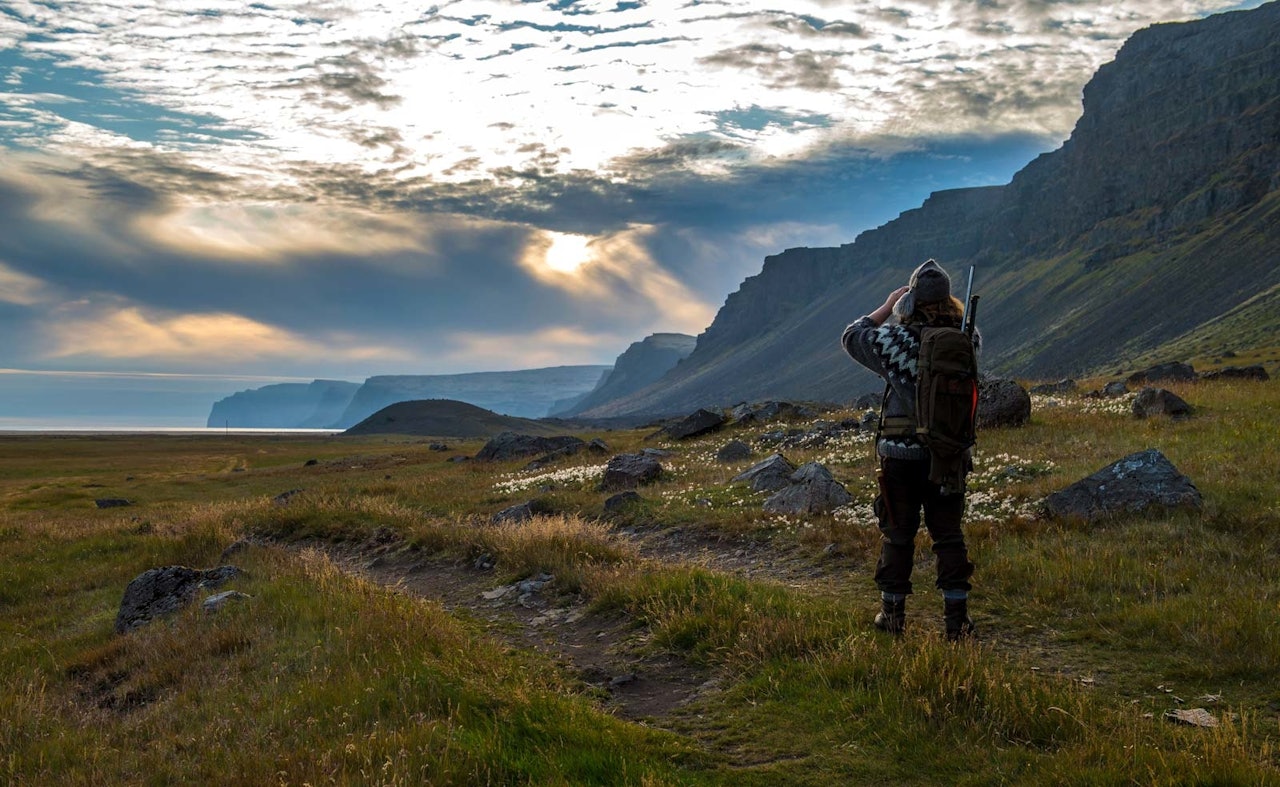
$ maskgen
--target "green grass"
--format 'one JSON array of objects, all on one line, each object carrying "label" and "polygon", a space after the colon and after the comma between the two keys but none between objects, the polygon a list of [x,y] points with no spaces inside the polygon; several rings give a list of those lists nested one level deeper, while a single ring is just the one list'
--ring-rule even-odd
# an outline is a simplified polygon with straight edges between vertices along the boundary
[{"label": "green grass", "polygon": [[[868,444],[856,441],[785,452],[793,462],[823,461],[852,492],[856,504],[837,514],[798,520],[764,514],[761,495],[728,481],[751,462],[717,463],[713,451],[731,436],[751,440],[765,429],[735,430],[675,445],[647,442],[643,431],[600,434],[617,453],[657,444],[674,451],[643,503],[606,519],[594,478],[602,458],[584,455],[535,472],[522,463],[449,463],[450,455],[475,453],[479,440],[436,453],[419,440],[310,438],[2,437],[0,447],[0,779],[15,784],[232,783],[527,784],[1262,784],[1280,781],[1280,590],[1273,571],[1280,557],[1280,480],[1276,475],[1280,385],[1218,382],[1173,387],[1198,409],[1189,421],[1141,420],[1069,399],[1054,407],[1041,400],[1028,427],[982,433],[966,529],[977,571],[972,603],[982,639],[956,647],[942,640],[927,537],[922,537],[906,636],[882,637],[870,627],[877,534],[866,510],[873,494]],[[600,694],[544,655],[508,645],[481,619],[344,575],[314,545],[368,543],[372,538],[396,550],[464,561],[486,552],[498,558],[497,582],[547,570],[561,592],[583,595],[596,613],[632,620],[637,646],[711,672],[719,686],[655,725],[622,721],[601,705]],[[1042,521],[1033,515],[1037,499],[1133,451],[1155,447],[1192,478],[1206,499],[1202,513],[1121,518],[1093,525]],[[270,540],[233,558],[249,573],[233,585],[253,598],[214,616],[192,609],[121,638],[111,631],[124,585],[146,568],[171,564],[214,566],[223,547],[246,534]],[[822,573],[814,581],[770,580],[645,558],[619,529],[637,527],[744,545]],[[490,514],[534,497],[553,512],[521,525],[491,525]],[[1163,720],[1165,710],[1202,705],[1223,721],[1216,730],[1178,727]],[[136,501],[128,508],[97,510],[92,500],[111,495]],[[271,498],[291,488],[304,490],[284,506]]]}]

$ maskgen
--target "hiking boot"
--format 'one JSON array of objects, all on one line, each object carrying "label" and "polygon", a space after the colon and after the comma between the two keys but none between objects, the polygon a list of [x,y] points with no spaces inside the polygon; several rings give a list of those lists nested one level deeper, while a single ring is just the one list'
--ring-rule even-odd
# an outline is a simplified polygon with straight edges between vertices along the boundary
[{"label": "hiking boot", "polygon": [[905,600],[893,601],[882,599],[882,610],[875,617],[874,624],[877,629],[891,634],[898,635],[902,634],[905,623]]},{"label": "hiking boot", "polygon": [[947,640],[952,642],[971,637],[975,628],[973,620],[968,616],[967,599],[945,599],[944,604],[944,613],[945,635]]}]

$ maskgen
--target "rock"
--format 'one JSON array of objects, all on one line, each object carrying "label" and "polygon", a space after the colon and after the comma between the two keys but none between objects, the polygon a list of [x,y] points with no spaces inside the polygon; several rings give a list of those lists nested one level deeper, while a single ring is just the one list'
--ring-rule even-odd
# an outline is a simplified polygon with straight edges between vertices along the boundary
[{"label": "rock", "polygon": [[643,454],[621,454],[611,458],[606,466],[601,488],[606,491],[617,491],[635,488],[658,478],[662,471],[662,466],[654,457]]},{"label": "rock", "polygon": [[719,428],[726,420],[723,414],[705,409],[700,409],[676,422],[664,427],[658,434],[663,435],[671,439],[680,440],[698,436]]},{"label": "rock", "polygon": [[181,566],[170,566],[151,569],[142,573],[129,583],[122,599],[115,623],[116,634],[123,634],[146,625],[159,616],[175,612],[193,600],[198,590],[217,587],[243,572],[234,566],[224,565],[213,569],[199,570]]},{"label": "rock", "polygon": [[429,450],[433,451],[442,452],[450,450],[448,444],[440,442],[431,442],[428,446]]},{"label": "rock", "polygon": [[320,463],[318,459],[313,458],[305,461],[303,466],[308,467],[316,466]]},{"label": "rock", "polygon": [[865,430],[874,430],[878,425],[879,419],[879,415],[877,411],[867,410],[860,419],[860,427]]},{"label": "rock", "polygon": [[508,432],[503,432],[488,441],[474,457],[479,461],[501,461],[547,454],[574,445],[580,448],[586,444],[580,438],[569,436],[545,437]]},{"label": "rock", "polygon": [[1208,381],[1219,380],[1249,380],[1263,382],[1269,381],[1270,376],[1262,365],[1252,365],[1243,367],[1228,367],[1218,370],[1201,374],[1199,379]]},{"label": "rock", "polygon": [[446,461],[450,463],[459,463],[468,462],[472,460],[472,458],[467,456],[459,455],[449,457]]},{"label": "rock", "polygon": [[1122,381],[1115,381],[1107,384],[1102,388],[1101,393],[1104,398],[1115,398],[1126,395],[1129,391],[1128,385]]},{"label": "rock", "polygon": [[121,498],[104,498],[95,500],[96,508],[103,509],[118,507],[125,507],[133,505],[132,501]]},{"label": "rock", "polygon": [[537,499],[532,499],[523,503],[511,506],[496,513],[491,517],[491,522],[495,524],[514,524],[530,520],[536,515],[549,513],[549,506],[544,502]]},{"label": "rock", "polygon": [[827,469],[819,463],[813,462],[801,466],[789,478],[789,485],[779,490],[765,501],[763,509],[771,513],[790,514],[802,514],[825,513],[852,502],[853,498],[843,486],[833,478]]},{"label": "rock", "polygon": [[721,462],[734,462],[743,460],[749,458],[752,454],[752,449],[748,444],[740,440],[732,440],[721,447],[717,453],[716,459]]},{"label": "rock", "polygon": [[521,581],[516,584],[516,590],[522,595],[534,594],[539,592],[547,585],[554,580],[554,575],[546,573],[541,573],[537,575]]},{"label": "rock", "polygon": [[229,602],[233,601],[248,600],[252,596],[233,590],[229,590],[209,596],[202,603],[203,610],[207,613],[215,613],[220,611]]},{"label": "rock", "polygon": [[790,485],[790,477],[796,470],[795,466],[779,453],[775,453],[733,478],[731,482],[749,482],[754,491],[774,491]]},{"label": "rock", "polygon": [[539,469],[553,463],[562,458],[566,458],[575,455],[585,447],[585,444],[571,444],[552,451],[528,463],[523,469],[527,471]]},{"label": "rock", "polygon": [[1149,510],[1200,509],[1203,503],[1201,495],[1190,480],[1181,474],[1160,451],[1150,449],[1126,457],[1071,485],[1048,496],[1042,504],[1047,515],[1058,518],[1077,518],[1092,522],[1117,515],[1142,513]]},{"label": "rock", "polygon": [[302,493],[304,489],[296,488],[281,493],[272,498],[273,505],[278,506],[284,506],[289,504],[293,498]]},{"label": "rock", "polygon": [[630,684],[636,681],[638,676],[634,673],[628,673],[612,677],[609,682],[609,688],[614,689],[619,688]]},{"label": "rock", "polygon": [[878,411],[882,404],[883,392],[871,392],[860,396],[853,402],[853,408],[859,410],[874,410]]},{"label": "rock", "polygon": [[598,455],[609,453],[611,449],[609,447],[604,441],[599,438],[593,438],[587,445],[587,452]]},{"label": "rock", "polygon": [[1191,381],[1197,379],[1197,374],[1191,365],[1179,361],[1156,365],[1144,370],[1133,373],[1127,378],[1126,382],[1131,385],[1143,385],[1156,382],[1171,381]]},{"label": "rock", "polygon": [[671,451],[654,448],[644,448],[640,453],[645,456],[647,456],[660,459],[669,457],[674,455]]},{"label": "rock", "polygon": [[1031,388],[1030,393],[1034,395],[1056,395],[1074,393],[1077,388],[1077,384],[1075,380],[1071,379],[1065,379],[1052,383],[1048,383],[1037,385]]},{"label": "rock", "polygon": [[791,402],[779,401],[768,401],[752,404],[743,403],[734,407],[730,414],[732,419],[739,424],[764,423],[782,418],[799,417],[799,408]]},{"label": "rock", "polygon": [[496,559],[489,553],[484,553],[475,559],[473,563],[473,568],[480,571],[492,570],[496,564]]},{"label": "rock", "polygon": [[1132,405],[1132,412],[1136,418],[1145,418],[1166,415],[1176,419],[1188,417],[1192,413],[1192,408],[1187,402],[1168,390],[1151,387],[1145,387],[1139,392]]},{"label": "rock", "polygon": [[1204,708],[1192,708],[1190,709],[1173,709],[1166,712],[1163,717],[1172,722],[1192,726],[1207,728],[1215,728],[1219,726],[1219,720]]},{"label": "rock", "polygon": [[614,495],[608,498],[604,503],[604,511],[611,513],[616,512],[621,510],[632,504],[642,502],[643,498],[635,491],[626,491]]},{"label": "rock", "polygon": [[1031,416],[1031,399],[1027,391],[1014,380],[998,378],[986,378],[979,383],[979,399],[977,415],[977,428],[982,429],[996,427],[1015,427],[1025,425]]}]

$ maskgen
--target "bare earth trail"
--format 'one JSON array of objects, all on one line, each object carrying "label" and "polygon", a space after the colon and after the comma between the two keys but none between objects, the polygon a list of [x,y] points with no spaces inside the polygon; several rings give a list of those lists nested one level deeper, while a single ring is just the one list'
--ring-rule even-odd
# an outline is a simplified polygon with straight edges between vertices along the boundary
[{"label": "bare earth trail", "polygon": [[[533,593],[522,593],[516,585],[525,578],[504,576],[500,569],[478,569],[473,561],[449,557],[421,556],[387,533],[355,546],[317,545],[343,570],[399,592],[440,603],[449,613],[479,622],[490,635],[513,647],[537,649],[584,683],[585,691],[598,693],[603,706],[620,717],[659,726],[674,712],[720,685],[714,671],[673,654],[649,648],[647,629],[622,612],[595,612],[581,595],[557,593],[554,581]],[[755,580],[772,581],[803,592],[830,594],[859,577],[844,561],[818,560],[799,549],[784,551],[766,541],[746,537],[720,539],[680,528],[628,528],[614,532],[634,544],[640,557],[655,564],[696,566]]]}]

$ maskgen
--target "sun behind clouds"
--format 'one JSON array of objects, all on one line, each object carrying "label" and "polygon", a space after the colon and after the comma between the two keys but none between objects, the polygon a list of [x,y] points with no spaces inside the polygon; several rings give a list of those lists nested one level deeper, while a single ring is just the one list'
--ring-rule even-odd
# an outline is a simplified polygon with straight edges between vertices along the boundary
[{"label": "sun behind clouds", "polygon": [[591,259],[591,251],[589,247],[593,239],[588,236],[546,231],[550,243],[545,252],[545,265],[552,270],[563,273],[575,273]]}]

